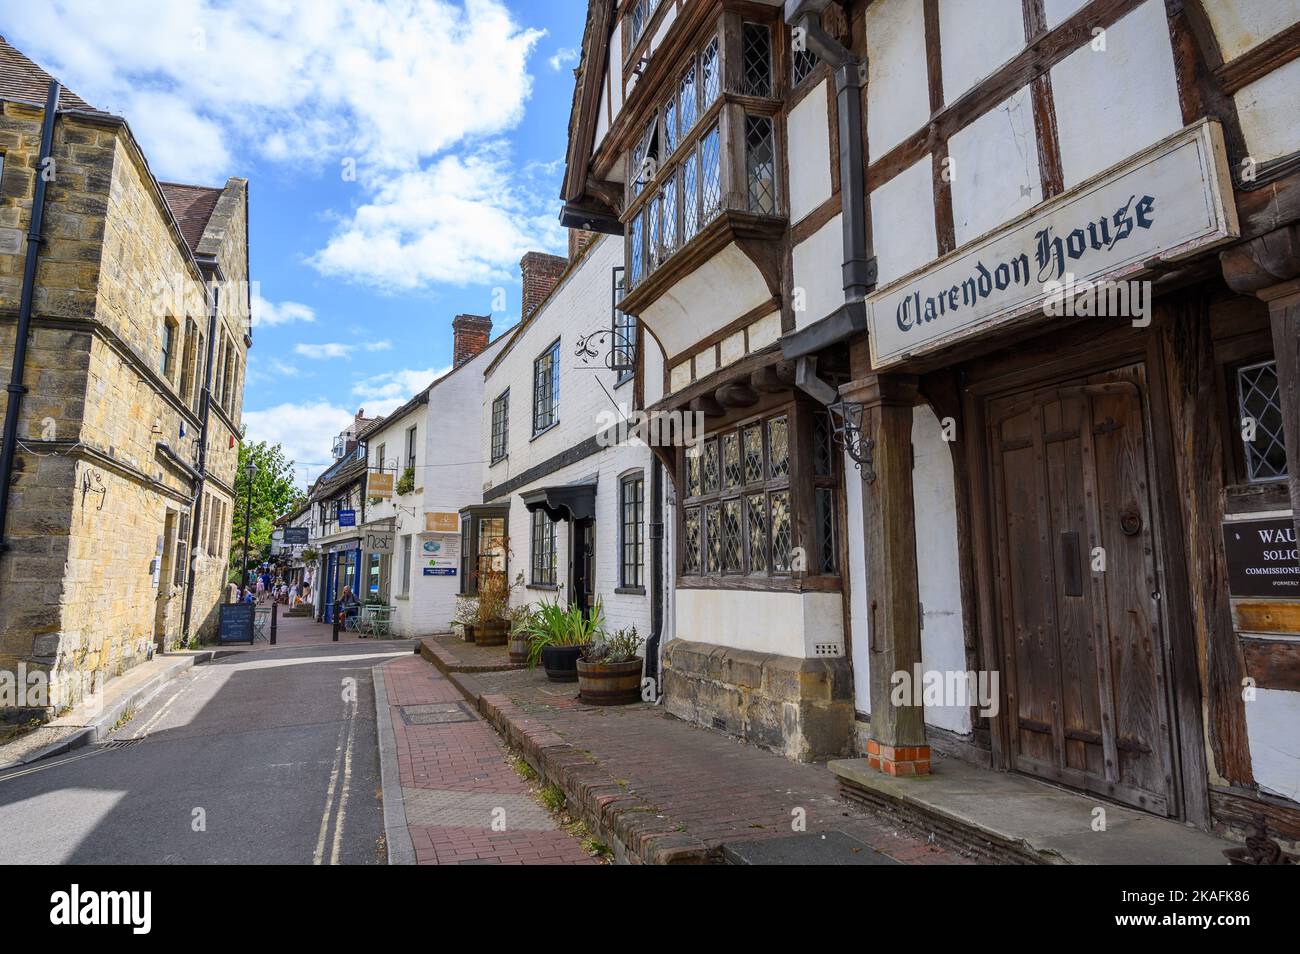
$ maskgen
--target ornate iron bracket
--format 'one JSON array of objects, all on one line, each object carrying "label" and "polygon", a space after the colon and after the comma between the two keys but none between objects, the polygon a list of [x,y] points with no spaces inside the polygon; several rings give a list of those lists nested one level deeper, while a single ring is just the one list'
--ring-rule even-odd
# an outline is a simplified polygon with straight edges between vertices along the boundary
[{"label": "ornate iron bracket", "polygon": [[574,352],[581,366],[594,370],[605,369],[620,373],[634,372],[635,340],[630,340],[616,329],[609,327],[605,327],[579,337],[576,342]]},{"label": "ornate iron bracket", "polygon": [[862,423],[865,405],[848,401],[841,397],[829,405],[834,440],[842,445],[867,483],[874,483],[876,477],[873,455],[875,443],[873,438],[863,436]]}]

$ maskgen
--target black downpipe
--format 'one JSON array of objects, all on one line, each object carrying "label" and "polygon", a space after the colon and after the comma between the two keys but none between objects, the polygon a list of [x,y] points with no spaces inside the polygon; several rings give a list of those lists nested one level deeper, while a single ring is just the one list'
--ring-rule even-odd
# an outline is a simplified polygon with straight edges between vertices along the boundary
[{"label": "black downpipe", "polygon": [[645,677],[655,680],[655,699],[659,698],[662,691],[660,672],[660,647],[663,629],[664,607],[663,565],[664,537],[663,504],[662,500],[663,466],[657,456],[653,461],[651,475],[651,511],[649,525],[651,548],[651,633],[646,643]]},{"label": "black downpipe", "polygon": [[7,387],[8,397],[0,457],[0,555],[8,549],[6,538],[8,504],[18,437],[17,433],[22,397],[28,390],[23,383],[33,307],[35,279],[38,261],[46,193],[46,169],[52,150],[52,141],[61,88],[57,80],[50,80],[43,121],[34,197],[28,235],[19,313],[15,336],[10,382]]},{"label": "black downpipe", "polygon": [[[216,333],[219,309],[219,288],[216,282],[209,282],[207,353],[204,358],[204,377],[200,400],[200,443],[197,464],[198,478],[191,507],[191,538],[188,552],[189,566],[184,607],[182,632],[188,637],[190,632],[196,571],[194,555],[199,544],[203,504],[203,493],[206,483],[206,455],[209,430],[211,390]],[[225,576],[223,572],[222,577],[222,594],[224,598]]]}]

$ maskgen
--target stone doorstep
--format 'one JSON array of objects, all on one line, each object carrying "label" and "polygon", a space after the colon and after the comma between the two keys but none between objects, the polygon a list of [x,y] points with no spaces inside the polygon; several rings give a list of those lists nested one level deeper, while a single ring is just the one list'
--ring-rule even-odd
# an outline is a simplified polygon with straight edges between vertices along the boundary
[{"label": "stone doorstep", "polygon": [[[841,794],[853,801],[904,818],[992,861],[1038,864],[1073,864],[1220,865],[1228,863],[1221,851],[1233,844],[1183,824],[1019,775],[985,769],[952,758],[935,761],[931,775],[910,778],[892,777],[870,768],[865,758],[831,761],[827,767],[838,777]],[[1105,807],[1106,831],[1092,831],[1095,808]]]},{"label": "stone doorstep", "polygon": [[139,664],[120,676],[109,680],[101,691],[102,699],[98,705],[80,704],[68,713],[47,723],[43,728],[66,729],[71,732],[58,741],[11,761],[5,760],[3,746],[0,753],[0,770],[5,770],[67,752],[99,741],[106,737],[126,712],[143,706],[167,683],[192,666],[208,662],[214,657],[216,651],[205,650],[196,652],[178,652],[155,655],[152,660]]},{"label": "stone doorstep", "polygon": [[543,780],[563,790],[571,811],[581,819],[598,839],[612,847],[617,862],[636,864],[705,864],[717,861],[716,853],[701,840],[678,828],[673,820],[636,795],[628,793],[597,761],[572,746],[542,722],[532,720],[504,694],[485,693],[471,674],[453,671],[444,673],[451,682],[528,762]]},{"label": "stone doorstep", "polygon": [[507,646],[490,648],[502,650],[500,662],[478,663],[466,661],[450,649],[442,644],[434,637],[420,637],[419,654],[436,667],[445,675],[450,677],[452,673],[468,673],[518,670],[526,668],[526,664],[510,663]]}]

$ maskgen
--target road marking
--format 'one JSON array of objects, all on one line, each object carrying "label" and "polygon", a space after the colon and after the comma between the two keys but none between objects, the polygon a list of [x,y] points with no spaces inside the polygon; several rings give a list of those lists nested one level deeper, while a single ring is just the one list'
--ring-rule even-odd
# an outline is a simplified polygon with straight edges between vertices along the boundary
[{"label": "road marking", "polygon": [[[340,726],[339,736],[326,795],[326,800],[313,859],[314,866],[324,864],[325,845],[334,809],[336,789],[340,794],[340,813],[336,821],[335,837],[331,854],[331,864],[336,863],[339,839],[339,829],[342,823],[342,808],[346,803],[347,786],[350,782],[351,752],[357,706],[357,701],[354,697],[345,707],[344,724]],[[339,780],[342,773],[345,778]]]},{"label": "road marking", "polygon": [[331,865],[338,865],[340,859],[341,837],[346,814],[346,808],[350,789],[353,747],[354,747],[357,705],[355,698],[351,705],[352,710],[348,718],[349,731],[344,761],[344,773],[338,811],[336,815],[334,837],[331,853]]},{"label": "road marking", "polygon": [[51,762],[42,762],[31,767],[18,770],[0,777],[1,782],[57,767],[100,754],[105,750],[95,747],[92,751]]}]

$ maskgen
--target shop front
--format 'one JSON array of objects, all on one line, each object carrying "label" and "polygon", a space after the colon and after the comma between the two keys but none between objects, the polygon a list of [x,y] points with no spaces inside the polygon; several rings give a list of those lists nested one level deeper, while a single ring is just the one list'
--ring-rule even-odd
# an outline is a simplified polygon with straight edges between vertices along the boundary
[{"label": "shop front", "polygon": [[362,573],[362,551],[359,537],[330,544],[325,557],[325,585],[322,618],[324,622],[333,623],[335,603],[342,600],[345,588],[359,601],[364,598],[360,589]]}]

